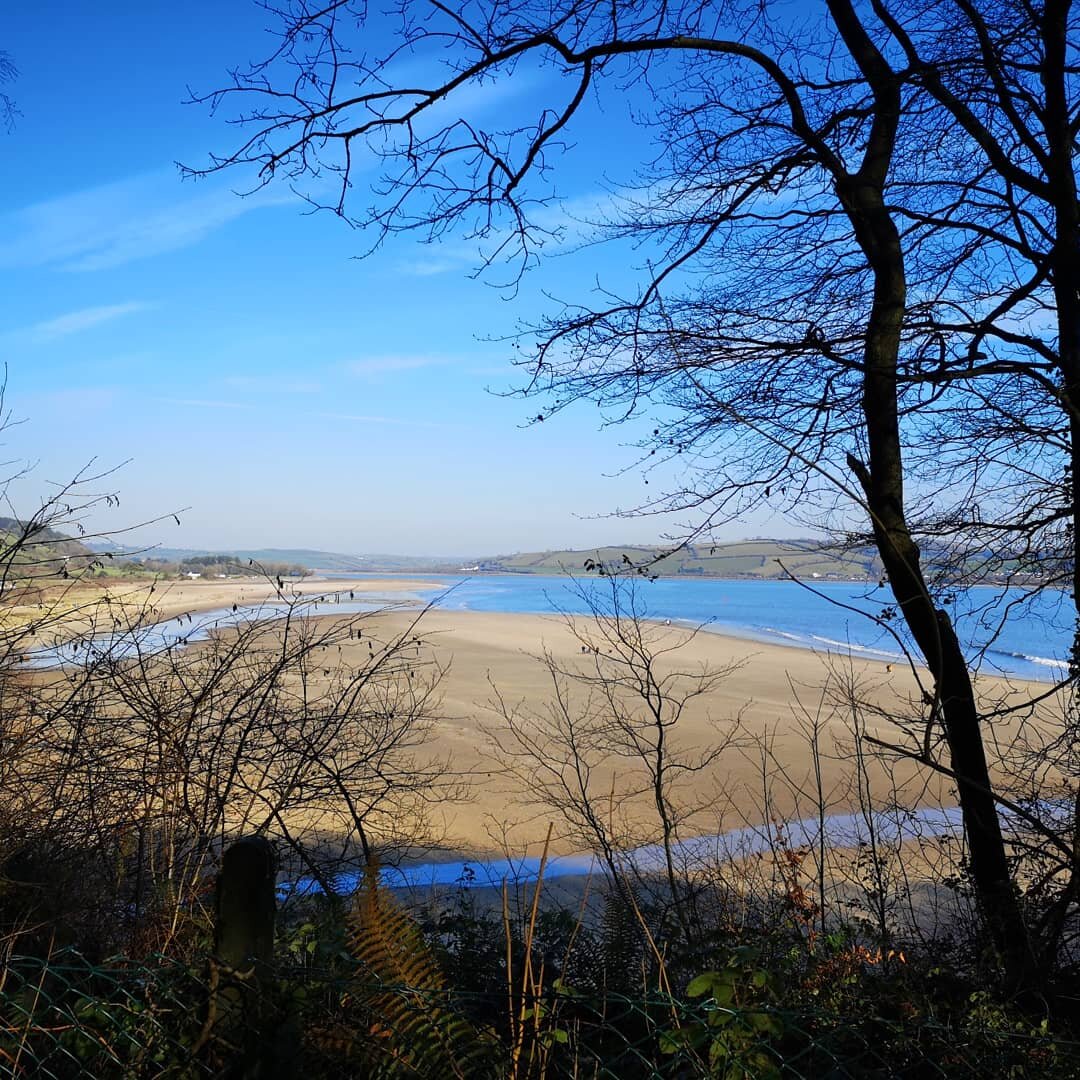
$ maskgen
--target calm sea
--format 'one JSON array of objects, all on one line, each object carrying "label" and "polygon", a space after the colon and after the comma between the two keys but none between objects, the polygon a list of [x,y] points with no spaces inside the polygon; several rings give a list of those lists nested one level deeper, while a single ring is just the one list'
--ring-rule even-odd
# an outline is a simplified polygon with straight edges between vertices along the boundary
[{"label": "calm sea", "polygon": [[[868,616],[880,616],[890,608],[888,590],[858,583],[812,582],[813,591],[795,582],[669,578],[635,581],[637,610],[643,617],[691,625],[750,640],[901,662],[904,631],[895,619],[888,621],[900,640]],[[960,594],[950,610],[971,662],[984,672],[1053,682],[1063,677],[1072,635],[1072,611],[1066,593],[1050,590],[1025,600],[1021,591],[977,587]],[[346,615],[409,599],[434,602],[444,610],[508,613],[589,614],[589,606],[580,589],[594,589],[601,602],[611,587],[606,579],[571,580],[566,577],[530,575],[404,575],[426,586],[411,596],[395,591],[382,600],[338,598],[326,606],[315,605],[315,613]],[[192,617],[186,615],[143,629],[136,636],[138,650],[143,654],[204,639],[212,629],[251,619],[273,617],[274,603],[258,607],[224,608]],[[103,645],[93,640],[46,646],[34,652],[27,661],[35,667],[85,663],[107,648],[112,657],[135,651],[136,640]],[[403,575],[363,574],[364,578],[399,578]],[[331,579],[357,575],[327,575]]]},{"label": "calm sea", "polygon": [[[649,618],[707,625],[712,630],[746,639],[819,650],[828,650],[886,660],[903,659],[899,643],[866,615],[880,615],[891,606],[889,589],[862,583],[813,581],[812,591],[795,582],[777,581],[666,578],[637,581],[638,602]],[[982,672],[1051,681],[1062,678],[1071,641],[1073,615],[1067,594],[1050,589],[1024,602],[1022,590],[979,587],[960,594],[950,609],[962,641]],[[429,581],[440,608],[461,611],[586,614],[589,608],[573,584],[565,577],[530,575],[487,575],[465,578],[452,575],[424,575],[416,580]],[[605,592],[605,580],[587,579],[579,584]],[[895,627],[903,642],[908,640],[899,626]]]}]

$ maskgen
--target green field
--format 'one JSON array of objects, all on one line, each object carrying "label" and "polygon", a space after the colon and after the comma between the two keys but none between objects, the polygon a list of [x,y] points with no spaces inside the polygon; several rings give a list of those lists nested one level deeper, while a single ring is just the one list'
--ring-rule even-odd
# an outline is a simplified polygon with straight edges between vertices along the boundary
[{"label": "green field", "polygon": [[573,549],[504,555],[481,561],[478,565],[485,571],[546,574],[581,571],[587,561],[598,562],[609,568],[628,570],[635,566],[665,576],[701,576],[735,578],[782,578],[788,573],[801,578],[870,579],[880,575],[880,562],[869,549],[842,550],[814,540],[753,540],[713,545],[689,545],[669,554],[669,550],[659,546],[626,545],[580,550]]},{"label": "green field", "polygon": [[155,547],[137,557],[136,566],[164,559],[179,563],[212,554],[232,557],[245,564],[250,558],[261,564],[287,563],[317,571],[360,574],[376,572],[419,573],[456,573],[460,572],[552,574],[581,572],[588,562],[626,571],[641,567],[644,572],[666,576],[777,579],[788,573],[801,578],[862,579],[880,578],[880,563],[870,548],[842,549],[819,540],[773,540],[763,539],[710,545],[694,543],[674,552],[660,545],[614,545],[588,549],[564,549],[478,557],[402,556],[381,554],[353,555],[309,549],[253,549],[219,552]]}]

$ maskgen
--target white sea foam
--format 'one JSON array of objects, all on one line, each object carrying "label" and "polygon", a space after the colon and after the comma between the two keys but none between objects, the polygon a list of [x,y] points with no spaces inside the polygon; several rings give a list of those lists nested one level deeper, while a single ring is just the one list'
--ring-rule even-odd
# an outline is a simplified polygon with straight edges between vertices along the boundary
[{"label": "white sea foam", "polygon": [[897,660],[903,659],[902,654],[870,646],[864,646],[848,641],[841,641],[817,635],[811,635],[812,640],[828,645],[853,652]]},{"label": "white sea foam", "polygon": [[1064,660],[1044,657],[1021,653],[1010,653],[1011,656],[1034,664],[1061,669],[1068,668],[1068,662]]}]

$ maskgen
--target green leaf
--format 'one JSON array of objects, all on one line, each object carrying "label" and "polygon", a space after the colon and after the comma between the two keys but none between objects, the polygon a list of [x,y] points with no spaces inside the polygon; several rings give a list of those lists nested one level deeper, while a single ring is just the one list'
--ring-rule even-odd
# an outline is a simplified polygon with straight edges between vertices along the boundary
[{"label": "green leaf", "polygon": [[660,1035],[659,1046],[662,1053],[667,1054],[673,1054],[678,1052],[688,1043],[688,1038],[687,1029],[677,1029],[677,1030],[662,1031]]},{"label": "green leaf", "polygon": [[775,1061],[768,1055],[763,1052],[757,1052],[748,1056],[748,1064],[753,1065],[753,1076],[758,1080],[780,1080],[781,1073]]},{"label": "green leaf", "polygon": [[689,997],[700,997],[711,992],[714,985],[720,978],[719,972],[711,971],[700,974],[693,979],[687,986],[686,992]]},{"label": "green leaf", "polygon": [[708,1032],[703,1025],[695,1023],[677,1029],[660,1032],[660,1047],[662,1052],[666,1054],[677,1053],[685,1047],[698,1048],[708,1041]]},{"label": "green leaf", "polygon": [[773,1035],[779,1035],[782,1030],[782,1026],[776,1017],[764,1012],[751,1012],[746,1015],[746,1018],[753,1029],[759,1033]]}]

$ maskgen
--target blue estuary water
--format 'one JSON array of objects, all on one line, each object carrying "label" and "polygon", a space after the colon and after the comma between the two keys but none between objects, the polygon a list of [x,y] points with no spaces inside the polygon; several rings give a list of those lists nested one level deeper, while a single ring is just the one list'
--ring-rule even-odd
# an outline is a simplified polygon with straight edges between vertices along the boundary
[{"label": "blue estuary water", "polygon": [[[808,587],[792,581],[728,580],[680,578],[663,578],[652,581],[641,579],[636,586],[639,606],[649,618],[695,625],[745,639],[892,661],[904,659],[900,642],[909,642],[895,619],[891,620],[901,641],[873,621],[892,606],[890,590],[867,583],[812,581]],[[1049,589],[1021,604],[1022,590],[981,587],[960,592],[950,610],[962,641],[973,657],[981,652],[980,670],[988,674],[1003,674],[1048,681],[1062,679],[1072,638],[1071,603],[1066,593]],[[484,612],[588,614],[588,605],[577,587],[565,577],[522,575],[487,575],[464,579],[449,575],[427,577],[441,609]],[[600,601],[604,601],[606,581],[589,579],[579,584],[596,590]]]},{"label": "blue estuary water", "polygon": [[[896,662],[903,661],[902,643],[909,643],[897,619],[888,620],[897,637],[874,621],[893,607],[888,589],[865,583],[812,581],[809,588],[791,581],[664,578],[635,581],[637,609],[648,618],[693,626],[749,640]],[[1022,590],[979,587],[959,593],[951,609],[959,636],[980,671],[1050,682],[1064,678],[1072,634],[1072,609],[1067,594],[1051,589],[1024,600]],[[611,595],[606,579],[572,581],[566,577],[531,575],[487,575],[464,578],[456,575],[406,575],[423,586],[414,594],[395,593],[392,600],[349,599],[347,593],[334,598],[335,581],[327,581],[328,600],[310,606],[311,614],[346,615],[404,601],[435,603],[442,611],[589,615],[582,588],[593,590],[601,604]],[[204,640],[212,630],[249,620],[280,617],[284,609],[266,604],[178,617],[138,631],[138,641],[111,643],[109,655],[142,654]],[[85,663],[101,651],[92,639],[39,650],[29,659],[34,666]],[[365,579],[391,578],[397,575],[363,575]]]},{"label": "blue estuary water", "polygon": [[[958,807],[918,809],[902,813],[833,814],[823,820],[807,819],[784,823],[782,835],[775,826],[746,826],[718,835],[697,837],[674,844],[677,865],[691,870],[777,849],[816,846],[820,841],[831,847],[853,847],[868,840],[872,831],[879,843],[890,844],[922,838],[959,834],[963,821]],[[389,887],[425,889],[436,886],[499,887],[504,880],[519,884],[535,881],[539,877],[541,860],[534,856],[515,858],[456,860],[381,868],[381,881]],[[588,854],[552,856],[543,867],[545,880],[604,873],[601,861]],[[664,853],[660,846],[645,846],[620,853],[622,868],[644,874],[661,874],[665,869]],[[283,896],[318,894],[323,888],[311,877],[303,877],[279,888]],[[335,892],[349,893],[359,886],[359,872],[336,875],[331,886]]]},{"label": "blue estuary water", "polygon": [[[813,581],[808,589],[795,582],[672,578],[636,581],[636,609],[644,618],[696,626],[743,639],[896,662],[903,661],[903,634],[895,619],[887,620],[900,639],[875,622],[892,606],[889,590],[865,583]],[[1068,595],[1051,589],[1025,600],[1021,591],[981,587],[958,594],[950,610],[962,642],[982,672],[1048,681],[1063,679],[1072,636],[1072,610]],[[352,598],[330,579],[326,597],[308,608],[310,614],[345,615],[405,602],[430,603],[445,611],[588,615],[591,609],[582,589],[592,589],[601,607],[611,594],[609,581],[533,575],[406,575],[418,588],[411,594],[396,592],[381,603],[368,595]],[[203,640],[214,630],[254,619],[281,618],[286,608],[270,603],[180,617],[138,630],[137,639],[106,644],[90,640],[41,649],[28,660],[35,666],[85,663],[103,655],[146,654]],[[479,886],[536,879],[539,859],[448,861],[383,870],[387,885],[421,887],[455,882]],[[767,850],[776,840],[767,826],[683,841],[680,853],[690,861],[722,859]],[[874,815],[877,834],[895,839],[953,833],[961,826],[957,808],[915,810],[902,820]],[[863,840],[869,824],[859,815],[832,815],[824,821],[825,840],[845,847]],[[544,872],[549,877],[586,874],[596,867],[589,855],[553,857]],[[785,841],[797,845],[817,843],[821,823],[809,820],[786,823]],[[659,868],[660,851],[646,847],[624,855],[640,871]],[[303,879],[281,886],[284,894],[319,891],[314,881]],[[355,875],[334,882],[345,891],[357,885]],[[364,579],[393,578],[401,575],[363,575]]]},{"label": "blue estuary water", "polygon": [[[26,657],[27,666],[45,668],[92,663],[106,659],[115,660],[145,656],[207,640],[214,631],[254,621],[282,620],[292,610],[287,603],[267,601],[257,605],[222,608],[193,614],[182,614],[163,621],[100,637],[85,637],[36,648]],[[327,597],[307,597],[298,613],[315,616],[327,615],[338,616],[368,612],[391,606],[405,595],[382,601],[342,599],[334,596],[328,587]]]}]

